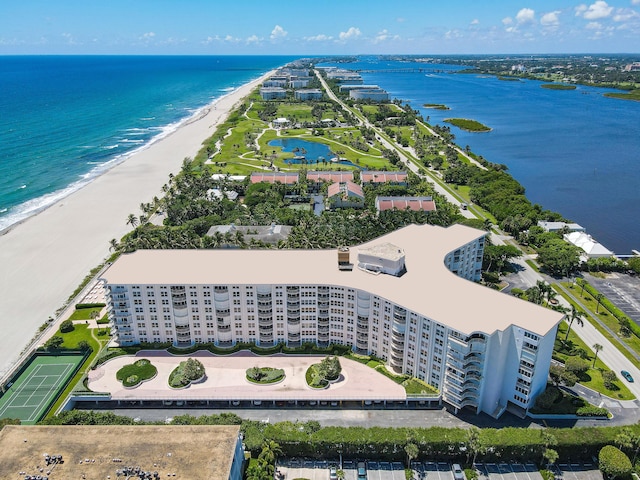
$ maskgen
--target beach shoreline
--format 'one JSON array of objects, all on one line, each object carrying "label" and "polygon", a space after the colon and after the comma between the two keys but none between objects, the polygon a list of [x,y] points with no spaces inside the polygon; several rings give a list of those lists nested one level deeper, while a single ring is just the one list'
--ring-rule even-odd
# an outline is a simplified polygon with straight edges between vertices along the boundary
[{"label": "beach shoreline", "polygon": [[24,349],[42,324],[65,304],[69,296],[91,270],[102,263],[109,254],[109,240],[114,238],[118,240],[131,229],[126,222],[128,214],[139,212],[140,204],[148,202],[155,196],[162,196],[161,186],[168,181],[170,173],[179,173],[184,158],[194,157],[202,147],[204,141],[212,136],[220,123],[224,122],[232,110],[261,83],[274,72],[270,71],[222,96],[185,118],[175,130],[129,155],[83,186],[30,216],[0,231],[0,262],[2,269],[0,276],[0,321],[4,333],[0,338],[0,378],[4,377],[15,365]]}]

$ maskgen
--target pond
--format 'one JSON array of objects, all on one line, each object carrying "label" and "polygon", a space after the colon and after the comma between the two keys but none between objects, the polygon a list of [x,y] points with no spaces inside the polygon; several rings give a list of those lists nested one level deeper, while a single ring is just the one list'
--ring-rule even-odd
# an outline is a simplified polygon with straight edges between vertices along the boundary
[{"label": "pond", "polygon": [[[315,164],[324,162],[331,162],[336,156],[327,145],[320,143],[307,141],[297,138],[282,138],[270,141],[268,145],[274,147],[282,147],[283,152],[292,152],[297,156],[293,158],[285,159],[285,163],[294,164]],[[334,163],[358,167],[358,166],[347,160],[332,161]]]}]

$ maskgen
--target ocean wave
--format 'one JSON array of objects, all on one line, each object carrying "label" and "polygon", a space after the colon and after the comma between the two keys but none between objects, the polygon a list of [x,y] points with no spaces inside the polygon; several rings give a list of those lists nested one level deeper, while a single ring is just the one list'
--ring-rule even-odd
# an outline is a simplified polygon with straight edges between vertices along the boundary
[{"label": "ocean wave", "polygon": [[235,90],[237,88],[235,87],[228,87],[220,89],[220,91],[225,92],[230,92]]},{"label": "ocean wave", "polygon": [[110,145],[102,147],[103,149],[107,150],[111,150],[119,147],[121,145],[117,144],[114,144],[116,145]]},{"label": "ocean wave", "polygon": [[124,143],[131,143],[138,144],[143,143],[146,141],[142,139],[131,139],[123,138],[125,139],[120,139],[117,141]]},{"label": "ocean wave", "polygon": [[155,120],[156,117],[141,117],[140,120],[144,121],[148,121]]}]

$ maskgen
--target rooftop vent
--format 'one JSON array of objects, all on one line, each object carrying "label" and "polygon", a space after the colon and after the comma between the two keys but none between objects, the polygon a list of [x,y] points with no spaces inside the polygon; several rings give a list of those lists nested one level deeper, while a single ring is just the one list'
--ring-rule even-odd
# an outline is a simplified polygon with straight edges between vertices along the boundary
[{"label": "rooftop vent", "polygon": [[350,261],[350,251],[349,247],[343,247],[338,247],[338,264],[339,270],[344,271],[350,271],[353,269],[353,265]]}]

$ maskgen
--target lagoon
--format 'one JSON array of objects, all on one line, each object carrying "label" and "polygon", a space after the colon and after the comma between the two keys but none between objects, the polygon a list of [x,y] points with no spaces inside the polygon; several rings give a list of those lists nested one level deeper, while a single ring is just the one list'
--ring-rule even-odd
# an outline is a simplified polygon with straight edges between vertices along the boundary
[{"label": "lagoon", "polygon": [[[491,162],[507,165],[511,174],[524,186],[529,199],[582,225],[599,241],[619,254],[629,254],[631,249],[640,249],[640,163],[640,137],[637,133],[637,120],[640,116],[640,103],[604,97],[603,93],[613,90],[578,85],[575,90],[564,91],[539,88],[542,82],[530,80],[507,82],[491,76],[471,74],[456,74],[460,67],[455,66],[380,60],[375,57],[364,57],[355,63],[338,65],[343,68],[368,70],[362,74],[366,84],[378,84],[396,98],[409,103],[433,124],[444,124],[444,118],[454,117],[474,119],[493,129],[485,133],[468,132],[452,127],[456,143],[462,147],[469,145],[474,153],[481,155]],[[385,73],[384,69],[419,68],[431,70],[411,73]],[[447,111],[424,108],[423,104],[444,104],[452,109]]]},{"label": "lagoon", "polygon": [[270,141],[268,145],[282,148],[283,152],[292,152],[298,157],[305,157],[303,158],[293,158],[284,160],[286,163],[295,164],[300,164],[304,163],[308,164],[326,163],[336,163],[341,165],[358,166],[347,160],[332,161],[336,156],[327,145],[321,143],[309,141],[297,138],[282,138]]}]

